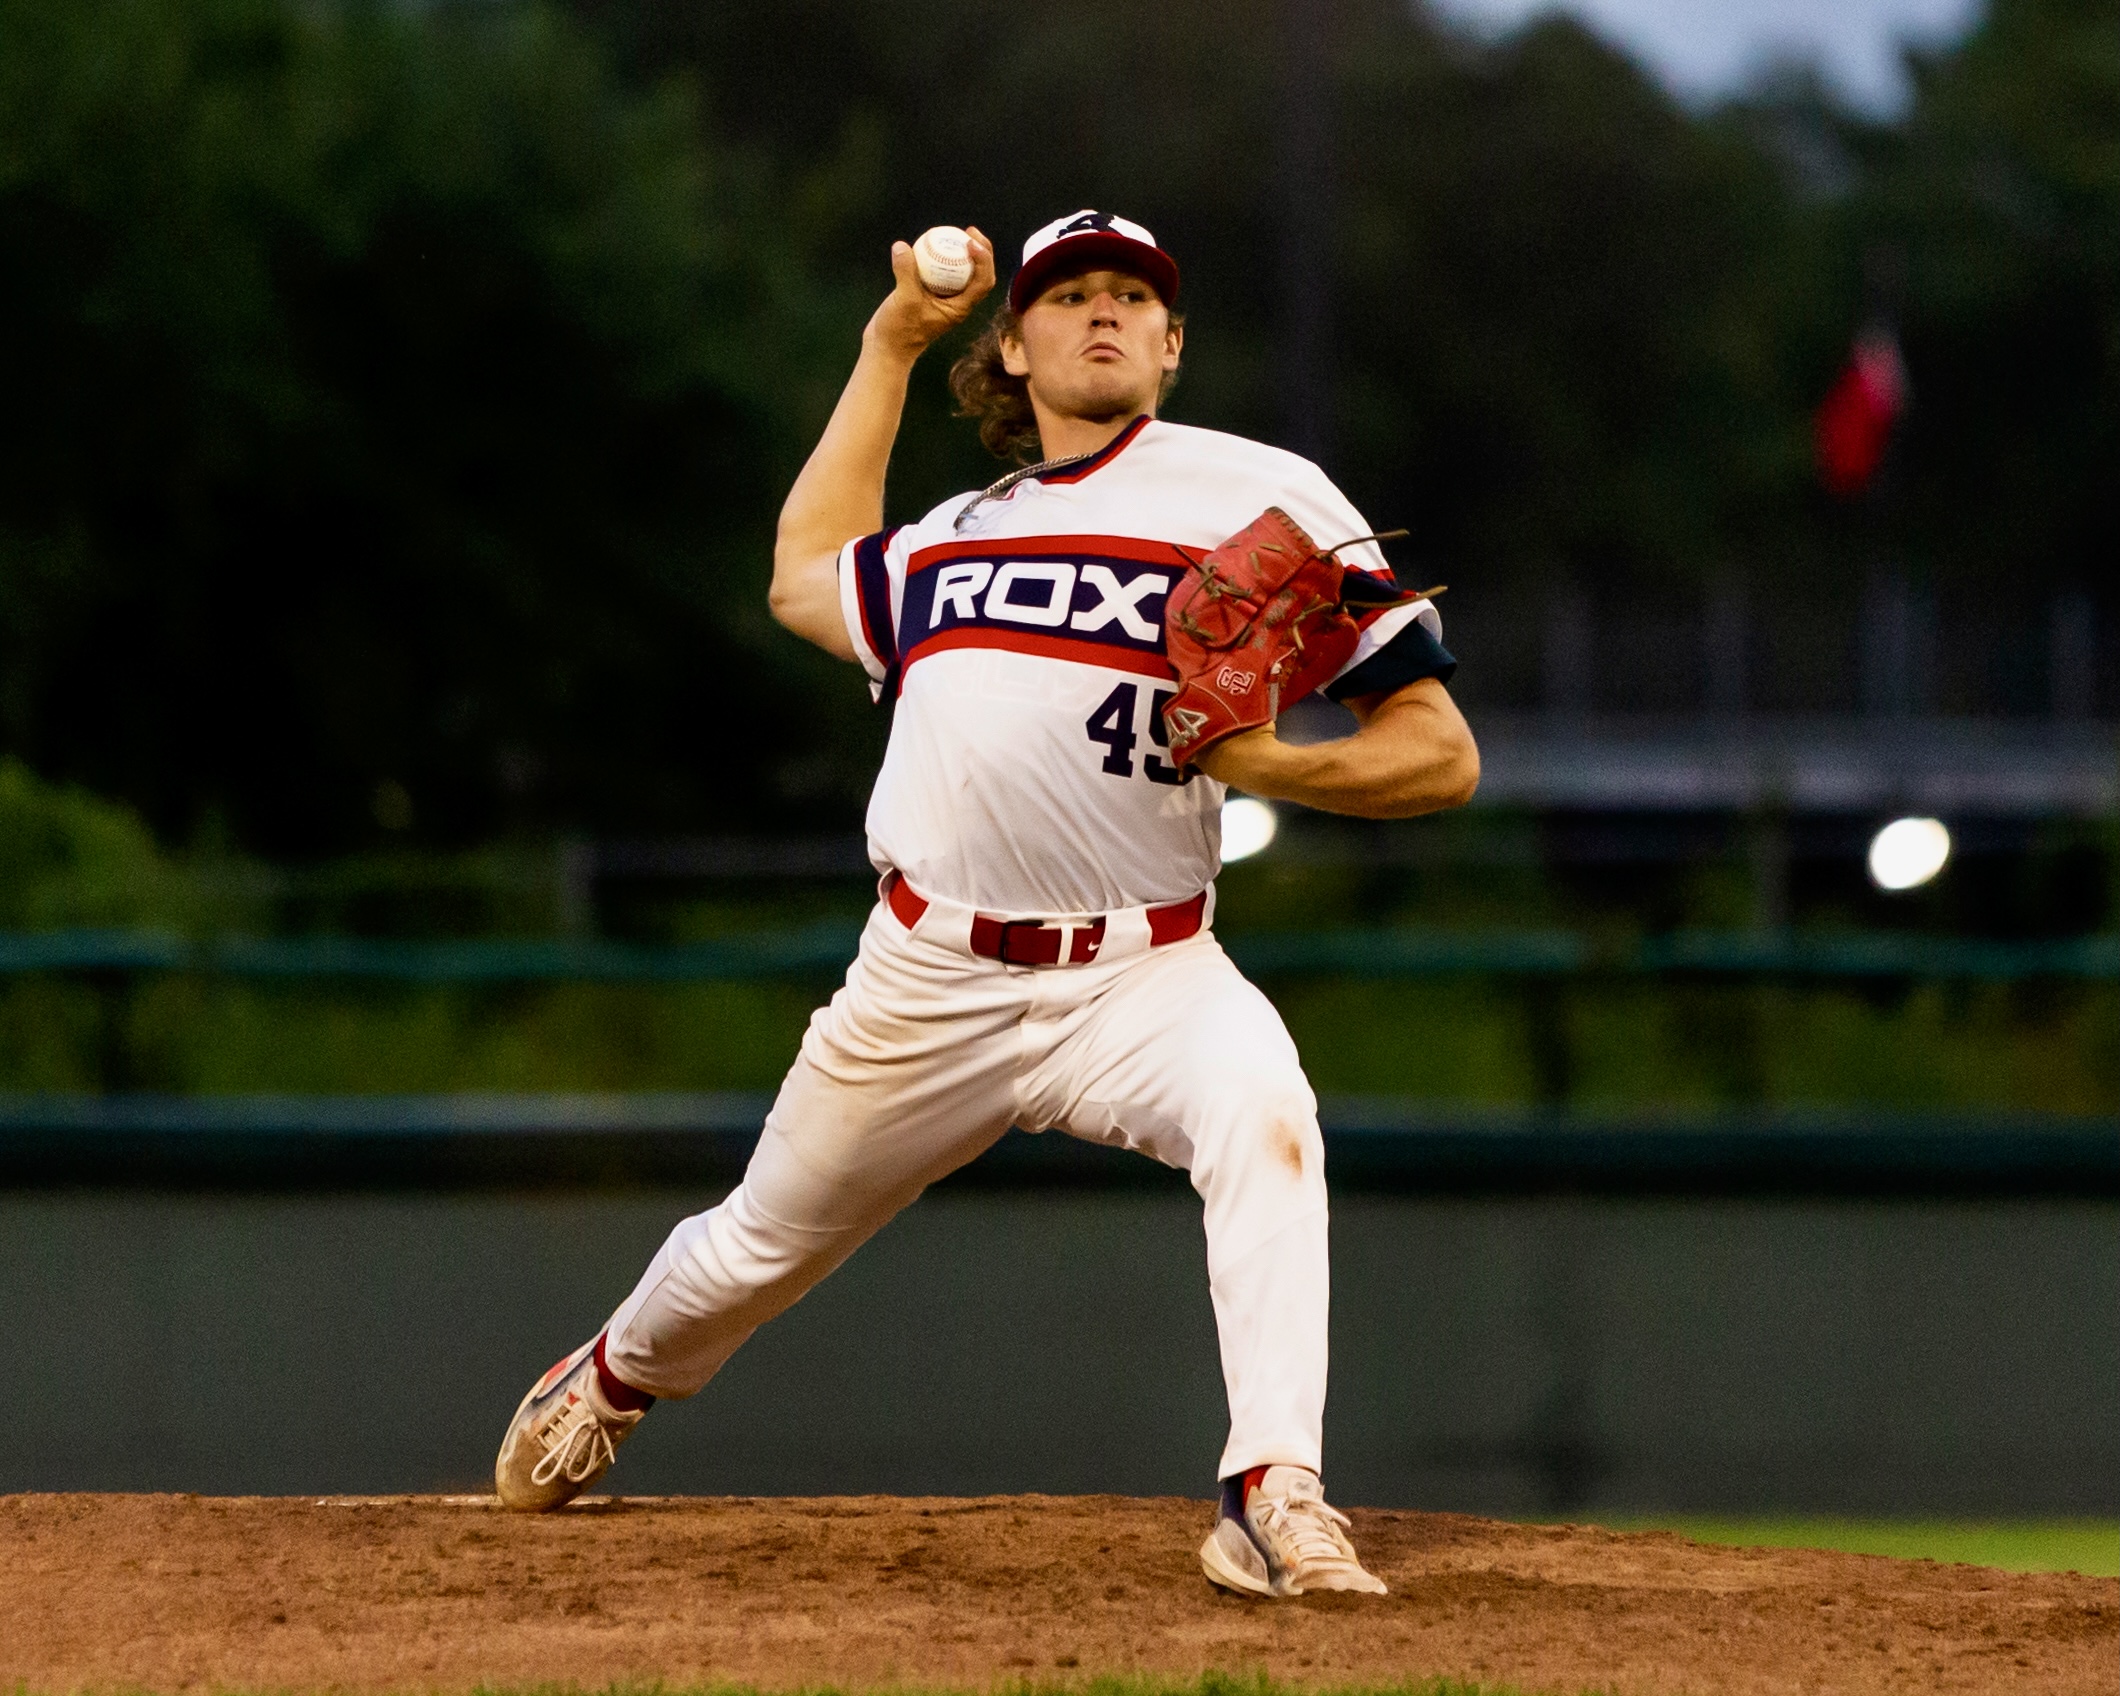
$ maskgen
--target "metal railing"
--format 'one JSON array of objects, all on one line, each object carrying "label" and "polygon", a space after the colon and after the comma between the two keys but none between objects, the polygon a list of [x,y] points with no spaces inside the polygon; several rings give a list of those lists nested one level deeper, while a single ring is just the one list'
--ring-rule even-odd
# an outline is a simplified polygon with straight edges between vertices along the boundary
[{"label": "metal railing", "polygon": [[[1262,975],[1566,977],[1578,975],[1897,979],[2120,981],[2120,934],[2014,942],[1875,932],[1849,933],[1683,931],[1622,942],[1571,931],[1377,929],[1237,934],[1222,941],[1241,968]],[[794,929],[733,934],[712,940],[662,945],[581,939],[381,940],[344,937],[191,939],[165,933],[82,930],[0,934],[0,976],[48,973],[189,973],[257,980],[364,980],[421,984],[567,982],[640,983],[740,982],[836,975],[855,957],[859,925],[826,920]]]}]

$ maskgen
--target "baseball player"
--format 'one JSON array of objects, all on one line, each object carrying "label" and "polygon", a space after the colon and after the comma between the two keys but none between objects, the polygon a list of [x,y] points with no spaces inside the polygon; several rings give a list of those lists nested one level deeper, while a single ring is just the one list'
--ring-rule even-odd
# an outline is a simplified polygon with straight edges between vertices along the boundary
[{"label": "baseball player", "polygon": [[[881,893],[843,987],[813,1018],[742,1182],[719,1206],[679,1224],[603,1329],[534,1384],[509,1426],[495,1469],[500,1499],[526,1511],[555,1508],[600,1478],[654,1400],[695,1394],[759,1325],[789,1307],[923,1190],[1020,1125],[1127,1148],[1187,1171],[1204,1204],[1208,1267],[1230,1418],[1218,1515],[1200,1555],[1210,1581],[1257,1597],[1386,1587],[1363,1567],[1320,1483],[1328,1308],[1327,1195],[1315,1101],[1278,1014],[1226,957],[1211,933],[1224,787],[1365,817],[1407,816],[1463,803],[1477,782],[1477,753],[1443,684],[1454,668],[1429,602],[1386,591],[1347,625],[1349,650],[1324,686],[1358,721],[1344,740],[1285,744],[1264,717],[1181,761],[1163,710],[1183,685],[1165,654],[1165,602],[1205,556],[1263,514],[1330,549],[1370,528],[1316,466],[1282,450],[1157,418],[1183,349],[1178,267],[1142,226],[1088,211],[1033,233],[1000,309],[952,378],[991,446],[1035,445],[1044,458],[901,527],[882,522],[886,471],[915,361],[994,285],[993,250],[971,231],[972,282],[947,297],[923,287],[912,247],[894,245],[895,286],[868,323],[855,369],[780,518],[770,605],[785,627],[861,668],[895,717],[866,822]],[[1380,552],[1368,541],[1342,548],[1349,582],[1394,587]]]}]

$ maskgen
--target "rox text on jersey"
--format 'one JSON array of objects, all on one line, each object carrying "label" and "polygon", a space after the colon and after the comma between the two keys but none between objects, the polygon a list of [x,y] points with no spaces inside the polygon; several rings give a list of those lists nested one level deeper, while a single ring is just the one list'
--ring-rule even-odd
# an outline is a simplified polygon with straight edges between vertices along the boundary
[{"label": "rox text on jersey", "polygon": [[1031,537],[942,545],[914,552],[909,562],[895,646],[901,671],[926,655],[952,648],[985,647],[1037,654],[1160,678],[1173,675],[1164,654],[1164,603],[1189,562],[1175,547],[1125,537]]}]

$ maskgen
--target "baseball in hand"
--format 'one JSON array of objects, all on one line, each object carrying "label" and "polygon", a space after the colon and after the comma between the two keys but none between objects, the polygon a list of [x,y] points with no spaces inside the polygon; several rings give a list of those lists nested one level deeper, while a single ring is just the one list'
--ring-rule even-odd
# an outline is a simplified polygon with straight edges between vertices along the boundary
[{"label": "baseball in hand", "polygon": [[950,296],[961,292],[971,280],[974,268],[969,249],[969,237],[963,229],[952,226],[936,226],[925,231],[913,245],[917,272],[922,284],[930,293],[939,296]]}]

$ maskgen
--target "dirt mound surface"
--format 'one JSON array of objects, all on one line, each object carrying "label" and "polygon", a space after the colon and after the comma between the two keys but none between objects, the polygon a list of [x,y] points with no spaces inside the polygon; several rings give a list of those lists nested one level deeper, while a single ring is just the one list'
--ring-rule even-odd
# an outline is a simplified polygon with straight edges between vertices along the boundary
[{"label": "dirt mound surface", "polygon": [[1378,1684],[1437,1674],[1560,1692],[2080,1692],[2111,1696],[2120,1649],[2120,1582],[1807,1552],[1706,1548],[1669,1535],[1513,1525],[1451,1515],[1356,1510],[1357,1543],[1393,1594],[1260,1603],[1214,1592],[1194,1564],[1209,1509],[1192,1500],[1108,1498],[594,1499],[545,1518],[507,1515],[486,1498],[216,1498],[29,1494],[0,1498],[0,1688],[446,1690],[485,1685],[741,1682],[766,1687],[1073,1682],[1098,1672],[1263,1671],[1298,1684]]}]

